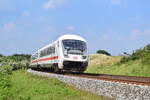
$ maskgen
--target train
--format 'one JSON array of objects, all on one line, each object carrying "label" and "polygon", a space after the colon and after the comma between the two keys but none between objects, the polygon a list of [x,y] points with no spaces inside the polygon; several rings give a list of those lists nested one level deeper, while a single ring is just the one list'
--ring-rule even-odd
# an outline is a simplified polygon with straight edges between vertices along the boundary
[{"label": "train", "polygon": [[81,36],[70,34],[67,34],[60,36],[58,39],[51,43],[38,50],[34,53],[31,55],[31,59],[30,64],[31,69],[40,69],[44,68],[52,70],[52,71],[57,73],[66,72],[77,72],[82,73],[87,69],[88,63],[88,56],[87,41],[83,38]]}]

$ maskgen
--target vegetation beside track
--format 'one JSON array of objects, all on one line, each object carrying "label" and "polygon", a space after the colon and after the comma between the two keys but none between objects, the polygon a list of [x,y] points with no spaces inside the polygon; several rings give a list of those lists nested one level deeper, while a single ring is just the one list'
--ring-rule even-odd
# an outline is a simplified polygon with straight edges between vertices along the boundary
[{"label": "vegetation beside track", "polygon": [[150,45],[148,45],[143,48],[137,50],[133,52],[133,54],[129,56],[114,56],[116,57],[112,56],[108,56],[100,54],[90,55],[90,63],[88,67],[86,72],[91,73],[96,73],[107,74],[120,75],[137,76],[141,76],[150,77]]},{"label": "vegetation beside track", "polygon": [[15,54],[11,56],[0,56],[0,67],[3,66],[9,66],[11,70],[25,69],[29,67],[29,65],[30,55],[24,54]]},{"label": "vegetation beside track", "polygon": [[[6,56],[0,55],[0,100],[52,100],[81,100],[95,100],[100,99],[100,97],[87,93],[89,92],[80,91],[72,87],[66,85],[54,79],[50,79],[42,77],[34,76],[25,72],[26,69],[28,68],[30,55],[20,55]],[[143,76],[150,77],[150,45],[148,45],[143,48],[134,51],[132,55],[123,57],[124,56],[109,56],[101,54],[98,54],[90,55],[90,62],[86,72],[91,73],[109,74],[118,75],[139,76]]]},{"label": "vegetation beside track", "polygon": [[26,70],[28,67],[29,57],[25,55],[15,55],[11,56],[1,56],[0,59],[0,100],[105,100],[100,97],[89,93],[87,92],[78,90],[59,81],[58,80],[41,77],[32,75],[26,72]]},{"label": "vegetation beside track", "polygon": [[59,81],[55,79],[51,79],[43,77],[35,76],[32,75],[23,70],[19,70],[14,72],[13,73],[11,77],[12,85],[11,91],[13,94],[13,98],[14,96],[15,100],[98,100],[101,98],[99,97],[91,94],[87,92],[81,91],[78,90]]},{"label": "vegetation beside track", "polygon": [[[2,80],[4,81],[2,82],[0,82],[0,100],[103,100],[98,96],[94,95],[84,91],[80,91],[59,81],[55,79],[51,79],[43,77],[35,76],[28,73],[24,70],[18,70],[18,71],[11,72],[13,73],[9,76],[9,79]],[[8,76],[6,77],[8,78]]]},{"label": "vegetation beside track", "polygon": [[16,54],[11,56],[5,56],[0,54],[0,100],[14,100],[12,99],[13,97],[13,92],[11,91],[12,87],[13,87],[11,78],[13,70],[14,71],[20,69],[26,69],[28,66],[29,59],[30,55],[25,55],[21,54],[21,55]]}]

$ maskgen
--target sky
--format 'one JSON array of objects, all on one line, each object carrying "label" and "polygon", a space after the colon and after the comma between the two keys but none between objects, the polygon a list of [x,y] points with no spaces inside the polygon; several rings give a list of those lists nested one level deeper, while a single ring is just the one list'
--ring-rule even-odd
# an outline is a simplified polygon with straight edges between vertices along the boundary
[{"label": "sky", "polygon": [[0,54],[11,55],[17,53],[31,54],[40,48],[50,43],[55,40],[60,36],[66,34],[75,34],[80,36],[84,38],[88,41],[88,48],[89,54],[95,53],[99,49],[105,50],[114,55],[118,55],[124,52],[132,53],[135,50],[141,48],[150,43],[150,0],[0,0]]}]

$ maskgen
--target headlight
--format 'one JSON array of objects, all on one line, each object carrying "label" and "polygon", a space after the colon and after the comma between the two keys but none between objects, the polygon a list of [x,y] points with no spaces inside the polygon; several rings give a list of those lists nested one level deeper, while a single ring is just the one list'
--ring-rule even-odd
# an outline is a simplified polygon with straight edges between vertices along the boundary
[{"label": "headlight", "polygon": [[69,56],[64,54],[65,59],[66,58],[69,58]]},{"label": "headlight", "polygon": [[67,50],[64,50],[64,55],[67,55]]}]

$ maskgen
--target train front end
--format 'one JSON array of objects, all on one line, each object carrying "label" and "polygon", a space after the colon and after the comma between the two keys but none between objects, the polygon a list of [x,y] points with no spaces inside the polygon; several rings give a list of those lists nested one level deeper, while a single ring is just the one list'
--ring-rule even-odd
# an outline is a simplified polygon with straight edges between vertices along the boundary
[{"label": "train front end", "polygon": [[87,46],[87,42],[82,38],[78,36],[69,36],[71,37],[67,36],[70,38],[65,38],[61,40],[62,50],[63,56],[62,54],[63,58],[62,56],[63,60],[62,62],[63,68],[63,70],[68,71],[75,72],[79,72],[81,73],[86,70],[86,69],[88,65],[88,59]]}]

